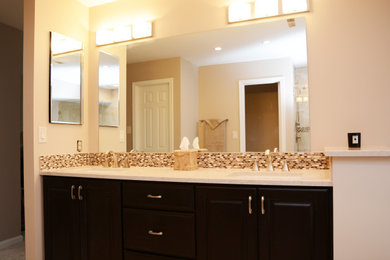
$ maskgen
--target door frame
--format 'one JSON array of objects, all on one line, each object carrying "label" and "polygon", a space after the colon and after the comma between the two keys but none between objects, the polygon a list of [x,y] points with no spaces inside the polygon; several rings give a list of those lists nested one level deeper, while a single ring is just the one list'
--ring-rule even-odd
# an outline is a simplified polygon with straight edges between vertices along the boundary
[{"label": "door frame", "polygon": [[[239,105],[240,127],[240,152],[246,152],[246,132],[245,107],[245,86],[250,85],[269,84],[278,83],[278,104],[279,126],[279,151],[286,151],[286,113],[285,94],[284,96],[285,88],[285,80],[283,76],[276,76],[274,77],[268,77],[253,79],[243,80],[239,80]],[[269,148],[272,149],[272,147]]]},{"label": "door frame", "polygon": [[137,119],[136,115],[136,111],[135,109],[137,100],[135,98],[136,90],[143,87],[160,84],[168,84],[169,94],[169,120],[170,122],[168,123],[170,127],[170,142],[169,146],[172,153],[173,152],[174,146],[174,122],[173,105],[174,105],[173,98],[173,82],[174,82],[173,78],[165,78],[161,79],[151,80],[132,82],[132,129],[133,149],[136,149],[136,145],[137,143],[136,139],[137,131],[136,127],[135,127]]}]

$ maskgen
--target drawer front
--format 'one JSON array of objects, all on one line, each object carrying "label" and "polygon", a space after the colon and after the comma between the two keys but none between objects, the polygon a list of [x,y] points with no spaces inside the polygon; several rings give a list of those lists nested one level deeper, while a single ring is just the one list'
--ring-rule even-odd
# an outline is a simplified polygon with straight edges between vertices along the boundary
[{"label": "drawer front", "polygon": [[125,182],[123,188],[123,201],[124,207],[151,209],[173,210],[180,211],[187,211],[192,212],[194,209],[194,190],[192,184],[180,184],[144,182]]},{"label": "drawer front", "polygon": [[128,209],[126,207],[123,212],[124,240],[124,247],[129,250],[142,251],[180,257],[193,258],[195,257],[195,233],[194,214],[189,213],[166,212],[147,210]]},{"label": "drawer front", "polygon": [[163,256],[147,254],[135,252],[127,251],[126,253],[125,251],[125,256],[124,260],[187,260],[183,258],[175,258]]}]

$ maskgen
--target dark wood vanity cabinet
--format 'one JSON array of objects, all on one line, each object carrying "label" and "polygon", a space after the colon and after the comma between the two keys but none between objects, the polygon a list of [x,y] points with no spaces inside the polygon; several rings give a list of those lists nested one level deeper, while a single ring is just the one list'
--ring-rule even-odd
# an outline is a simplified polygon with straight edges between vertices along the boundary
[{"label": "dark wood vanity cabinet", "polygon": [[146,259],[150,260],[167,259],[195,259],[196,255],[195,240],[196,242],[195,229],[194,198],[194,184],[144,182],[133,182],[129,181],[123,183],[123,230],[125,254],[125,260],[136,260]]},{"label": "dark wood vanity cabinet", "polygon": [[47,177],[43,177],[44,197],[44,224],[45,246],[45,260],[102,260],[104,259],[117,260],[122,260],[121,183],[116,181],[59,177]]},{"label": "dark wood vanity cabinet", "polygon": [[240,186],[214,186],[206,185],[197,187],[196,194],[197,229],[198,241],[197,246],[198,260],[215,260],[219,259],[230,260],[286,260],[332,260],[332,200],[331,189],[325,188],[291,188],[287,187],[251,188]]},{"label": "dark wood vanity cabinet", "polygon": [[279,188],[262,188],[258,189],[258,199],[260,202],[260,209],[258,212],[258,231],[259,237],[258,246],[259,260],[328,260],[333,259],[332,248],[332,232],[333,228],[332,219],[332,193],[330,188],[297,188],[281,187]]},{"label": "dark wood vanity cabinet", "polygon": [[189,184],[135,181],[118,181],[57,177],[43,177],[44,187],[45,250],[46,260],[184,260],[188,259],[209,260],[328,260],[333,259],[332,208],[332,188],[307,187]]},{"label": "dark wood vanity cabinet", "polygon": [[205,186],[197,186],[196,193],[197,231],[198,240],[197,247],[198,259],[211,260],[218,260],[222,259],[227,260],[257,260],[257,232],[256,228],[257,224],[256,203],[256,188],[233,187],[204,185]]}]

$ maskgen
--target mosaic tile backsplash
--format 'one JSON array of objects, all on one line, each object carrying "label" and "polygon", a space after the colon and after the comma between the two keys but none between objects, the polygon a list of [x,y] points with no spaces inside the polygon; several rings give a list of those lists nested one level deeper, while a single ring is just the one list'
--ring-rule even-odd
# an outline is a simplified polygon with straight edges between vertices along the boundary
[{"label": "mosaic tile backsplash", "polygon": [[[198,154],[198,164],[200,168],[236,168],[240,169],[247,168],[252,168],[256,159],[260,168],[267,168],[268,162],[268,157],[262,152],[256,153],[252,152],[244,153],[219,153],[203,152]],[[112,165],[114,156],[112,153],[107,156],[103,153],[80,153],[78,154],[52,155],[40,156],[40,169],[45,170],[74,167],[89,166],[97,166]],[[272,153],[272,164],[275,169],[282,169],[284,162],[287,162],[289,169],[330,169],[330,158],[323,153]],[[120,167],[173,167],[174,161],[174,157],[173,153],[143,153],[138,152],[134,153],[115,153]]]}]

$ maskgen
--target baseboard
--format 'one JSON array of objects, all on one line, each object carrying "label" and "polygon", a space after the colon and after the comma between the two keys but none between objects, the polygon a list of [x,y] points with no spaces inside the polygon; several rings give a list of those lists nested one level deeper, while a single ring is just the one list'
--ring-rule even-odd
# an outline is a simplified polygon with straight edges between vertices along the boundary
[{"label": "baseboard", "polygon": [[23,236],[21,235],[14,237],[6,240],[0,241],[0,250],[7,248],[23,241]]}]

